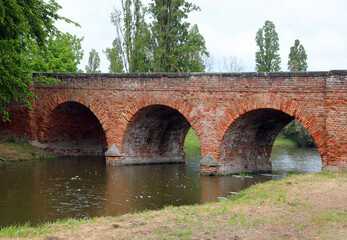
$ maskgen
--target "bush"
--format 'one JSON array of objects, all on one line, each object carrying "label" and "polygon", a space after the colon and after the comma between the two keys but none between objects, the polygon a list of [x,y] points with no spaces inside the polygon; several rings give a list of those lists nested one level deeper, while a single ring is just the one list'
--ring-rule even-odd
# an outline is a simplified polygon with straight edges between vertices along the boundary
[{"label": "bush", "polygon": [[302,125],[299,121],[295,120],[292,121],[292,122],[288,124],[285,128],[282,129],[281,134],[287,138],[292,140],[297,143],[298,146],[301,147],[312,148],[316,148],[316,145],[314,140],[311,135]]}]

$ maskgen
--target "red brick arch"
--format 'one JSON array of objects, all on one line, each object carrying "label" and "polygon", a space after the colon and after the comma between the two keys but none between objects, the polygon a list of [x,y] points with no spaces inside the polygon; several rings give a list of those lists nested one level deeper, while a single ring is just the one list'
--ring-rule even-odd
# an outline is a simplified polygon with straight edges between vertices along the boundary
[{"label": "red brick arch", "polygon": [[52,96],[47,97],[46,101],[40,101],[39,104],[35,105],[36,112],[37,126],[37,132],[38,140],[40,141],[44,138],[44,134],[48,126],[50,117],[55,108],[64,103],[69,102],[75,102],[83,105],[89,109],[96,117],[99,121],[105,133],[107,143],[109,142],[109,138],[107,129],[110,123],[107,113],[104,109],[101,108],[99,104],[97,104],[94,98],[81,91],[65,90],[67,91],[61,91],[57,92]]},{"label": "red brick arch", "polygon": [[119,132],[117,140],[115,141],[120,148],[122,148],[122,144],[125,137],[126,130],[131,119],[141,110],[147,107],[155,105],[159,105],[166,106],[178,111],[179,113],[183,115],[195,131],[201,144],[201,140],[199,136],[201,136],[203,132],[200,124],[198,124],[198,116],[194,115],[193,108],[183,97],[179,97],[168,94],[162,93],[157,94],[155,93],[151,93],[144,97],[138,99],[134,99],[122,110],[122,114],[118,120],[117,127],[117,131]]},{"label": "red brick arch", "polygon": [[267,108],[281,111],[293,117],[299,121],[306,129],[312,136],[316,144],[321,156],[324,167],[326,152],[326,136],[324,128],[322,122],[318,121],[314,114],[312,112],[308,111],[306,107],[298,101],[275,94],[267,93],[261,94],[256,94],[245,97],[230,104],[231,106],[225,113],[225,118],[221,120],[218,135],[220,142],[222,141],[224,135],[228,129],[231,124],[237,119],[244,114],[253,110],[262,109]]}]

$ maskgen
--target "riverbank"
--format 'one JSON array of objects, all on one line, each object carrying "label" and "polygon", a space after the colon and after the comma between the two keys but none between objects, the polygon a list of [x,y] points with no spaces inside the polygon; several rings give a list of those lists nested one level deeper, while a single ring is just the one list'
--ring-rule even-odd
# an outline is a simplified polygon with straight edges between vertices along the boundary
[{"label": "riverbank", "polygon": [[56,155],[50,152],[43,149],[38,148],[31,145],[28,142],[24,141],[18,141],[12,138],[7,138],[9,139],[0,139],[0,157],[10,162],[13,161],[35,160],[53,158],[57,157]]},{"label": "riverbank", "polygon": [[[200,147],[199,141],[193,128],[192,129],[191,127],[186,136],[184,147],[186,149],[199,149]],[[275,147],[284,146],[293,147],[297,147],[297,144],[293,141],[281,135],[277,137],[273,145]]]},{"label": "riverbank", "polygon": [[272,181],[255,185],[224,201],[202,205],[175,207],[167,207],[162,210],[128,214],[116,217],[105,217],[86,220],[76,220],[70,219],[55,223],[49,223],[36,227],[25,226],[4,228],[0,230],[0,238],[53,239],[131,239],[139,238],[144,239],[347,239],[347,171],[342,172],[321,173],[302,175],[293,175],[282,180]]},{"label": "riverbank", "polygon": [[[6,159],[8,162],[14,161],[35,160],[53,158],[57,157],[56,155],[46,150],[35,147],[24,141],[18,141],[12,138],[6,139],[0,139],[0,158]],[[191,150],[199,150],[200,146],[199,142],[194,130],[191,128],[188,132],[186,137],[185,142],[184,148]],[[283,137],[278,137],[274,143],[274,146],[286,146],[295,147],[296,143],[290,140]]]}]

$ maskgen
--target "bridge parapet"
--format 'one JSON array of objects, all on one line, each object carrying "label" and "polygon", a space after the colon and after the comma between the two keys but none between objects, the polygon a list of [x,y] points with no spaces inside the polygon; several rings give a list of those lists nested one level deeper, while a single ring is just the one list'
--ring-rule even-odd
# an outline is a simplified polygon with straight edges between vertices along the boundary
[{"label": "bridge parapet", "polygon": [[[109,156],[113,163],[127,162],[132,163],[150,163],[153,157],[160,161],[169,161],[170,157],[176,161],[184,161],[183,154],[184,137],[189,127],[193,127],[198,136],[203,158],[209,151],[220,165],[212,166],[216,172],[222,174],[237,171],[253,171],[258,168],[271,169],[270,155],[273,141],[280,129],[293,118],[298,119],[314,138],[321,156],[323,169],[347,169],[347,131],[345,123],[347,119],[347,71],[333,70],[334,71],[316,72],[239,73],[150,73],[128,74],[93,74],[37,73],[32,76],[42,75],[58,79],[60,83],[49,85],[34,83],[33,90],[38,97],[34,102],[35,111],[29,111],[18,105],[11,110],[12,123],[4,123],[0,125],[1,135],[8,134],[40,141],[54,149],[58,146],[68,147],[73,145],[75,154],[91,153],[97,148],[98,154],[114,145],[125,156]],[[69,148],[62,151],[69,155]]]}]

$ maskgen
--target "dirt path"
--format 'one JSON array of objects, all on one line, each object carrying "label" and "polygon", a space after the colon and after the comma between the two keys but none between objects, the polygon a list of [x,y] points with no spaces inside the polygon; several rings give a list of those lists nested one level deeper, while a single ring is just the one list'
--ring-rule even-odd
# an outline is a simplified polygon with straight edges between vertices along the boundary
[{"label": "dirt path", "polygon": [[50,225],[39,238],[50,240],[67,239],[347,239],[347,172],[338,173],[324,173],[292,176],[280,181],[273,181],[256,185],[241,193],[232,200],[202,205],[177,207],[168,207],[163,210],[124,215],[119,217],[108,217],[85,221],[72,221],[68,223]]}]

